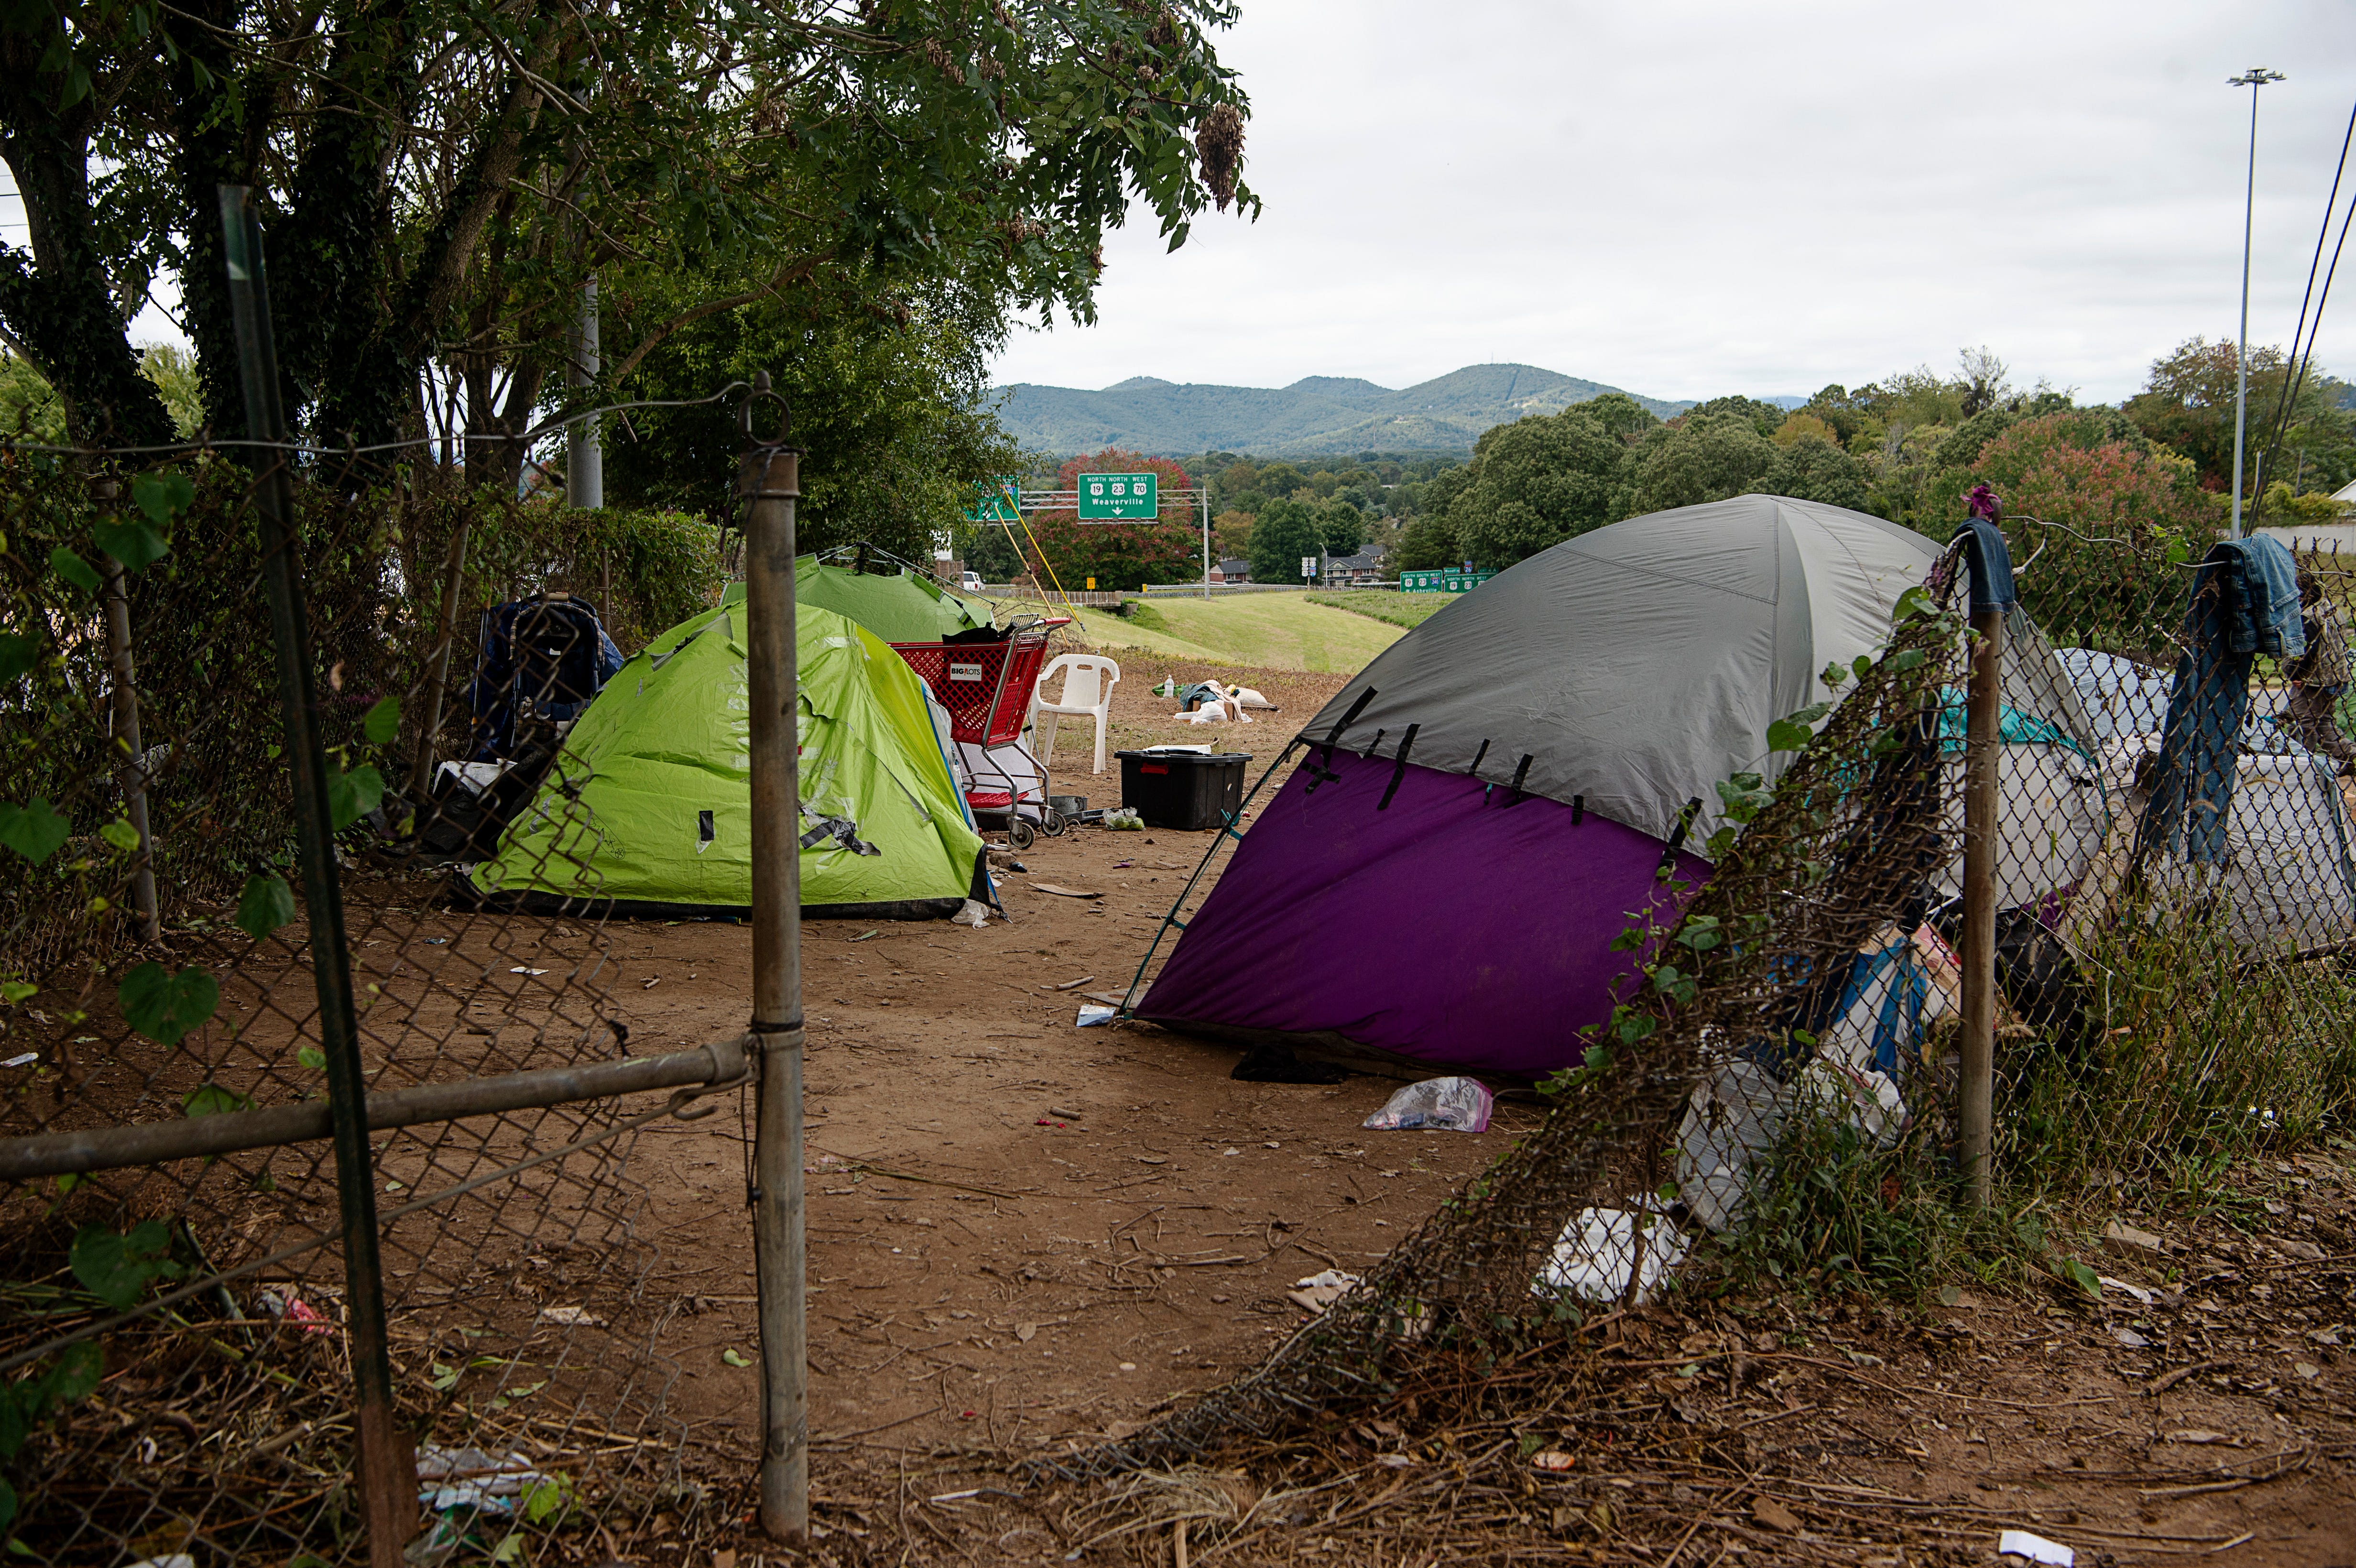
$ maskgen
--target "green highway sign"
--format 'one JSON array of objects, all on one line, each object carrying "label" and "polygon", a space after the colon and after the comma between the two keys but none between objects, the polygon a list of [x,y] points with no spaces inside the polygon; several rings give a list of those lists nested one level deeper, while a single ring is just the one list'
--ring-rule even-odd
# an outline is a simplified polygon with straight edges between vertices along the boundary
[{"label": "green highway sign", "polygon": [[1495,574],[1491,571],[1462,571],[1451,570],[1444,571],[1404,571],[1400,573],[1399,591],[1408,592],[1466,592]]},{"label": "green highway sign", "polygon": [[980,523],[1015,523],[1021,520],[1017,498],[1019,495],[1019,480],[1013,476],[1001,476],[990,482],[976,482],[974,500],[965,512],[966,521]]},{"label": "green highway sign", "polygon": [[1100,521],[1157,520],[1159,513],[1157,475],[1150,472],[1129,474],[1083,474],[1077,476],[1078,518],[1081,522]]}]

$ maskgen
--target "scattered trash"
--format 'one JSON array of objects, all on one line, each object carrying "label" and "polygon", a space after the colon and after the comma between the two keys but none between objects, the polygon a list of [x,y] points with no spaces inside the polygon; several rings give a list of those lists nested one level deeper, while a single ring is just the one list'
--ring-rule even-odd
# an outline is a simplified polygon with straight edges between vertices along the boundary
[{"label": "scattered trash", "polygon": [[1494,1094],[1476,1080],[1458,1075],[1423,1081],[1405,1086],[1393,1094],[1381,1110],[1365,1119],[1361,1126],[1369,1130],[1435,1129],[1478,1133],[1486,1130],[1494,1105]]},{"label": "scattered trash", "polygon": [[535,1468],[530,1457],[517,1451],[499,1456],[474,1447],[451,1448],[427,1442],[419,1447],[415,1468],[421,1504],[435,1513],[460,1508],[501,1516],[513,1513],[516,1500],[530,1488],[557,1483],[556,1478]]},{"label": "scattered trash", "polygon": [[604,1320],[589,1312],[587,1308],[578,1306],[542,1307],[539,1314],[539,1319],[565,1326],[590,1327],[603,1326]]},{"label": "scattered trash", "polygon": [[425,945],[445,945],[448,938],[443,937],[425,938]]},{"label": "scattered trash", "polygon": [[1285,1293],[1286,1298],[1308,1311],[1322,1313],[1358,1285],[1360,1276],[1330,1268],[1296,1281],[1296,1287]]},{"label": "scattered trash", "polygon": [[2024,1531],[2008,1529],[2001,1531],[1997,1549],[1999,1555],[2017,1555],[2035,1563],[2053,1565],[2057,1568],[2070,1568],[2074,1562],[2073,1549]]},{"label": "scattered trash", "polygon": [[310,1333],[327,1333],[335,1331],[336,1325],[304,1301],[291,1290],[283,1296],[277,1292],[264,1289],[258,1296],[259,1305],[273,1317],[284,1319]]},{"label": "scattered trash", "polygon": [[1053,987],[1059,991],[1070,991],[1093,981],[1097,977],[1091,974],[1074,980],[1057,984]]},{"label": "scattered trash", "polygon": [[1574,1467],[1577,1459],[1574,1455],[1559,1450],[1545,1449],[1531,1455],[1531,1462],[1534,1467],[1544,1471],[1558,1472],[1567,1471]]},{"label": "scattered trash", "polygon": [[513,966],[508,971],[511,974],[531,976],[543,975],[549,971],[543,968],[530,967],[523,965]]},{"label": "scattered trash", "polygon": [[1144,825],[1141,816],[1135,809],[1125,806],[1109,810],[1101,817],[1101,826],[1108,829],[1117,831],[1141,831]]},{"label": "scattered trash", "polygon": [[2121,1328],[2113,1329],[2113,1336],[2118,1344],[2126,1349],[2138,1349],[2148,1348],[2150,1341],[2144,1336],[2129,1328]]},{"label": "scattered trash", "polygon": [[2130,1258],[2146,1257],[2162,1253],[2166,1244],[2160,1236],[2114,1220],[2105,1224],[2103,1239],[2104,1248],[2117,1255]]},{"label": "scattered trash", "polygon": [[1102,891],[1076,890],[1056,884],[1043,882],[1034,882],[1031,885],[1037,891],[1055,896],[1076,899],[1098,899],[1103,896]]},{"label": "scattered trash", "polygon": [[879,934],[879,929],[872,929],[857,936],[848,939],[851,944],[862,943],[874,937]]},{"label": "scattered trash", "polygon": [[1151,688],[1151,694],[1167,699],[1175,698],[1180,688],[1173,677],[1166,676],[1160,684]]},{"label": "scattered trash", "polygon": [[[989,913],[989,906],[976,900],[967,899],[954,919],[958,923],[980,929],[986,925]],[[1015,869],[1022,869],[1018,862]]]},{"label": "scattered trash", "polygon": [[1083,1004],[1079,1009],[1075,1027],[1091,1027],[1110,1022],[1117,1015],[1118,1010],[1115,1007],[1093,1004]]},{"label": "scattered trash", "polygon": [[164,1556],[145,1559],[129,1565],[129,1568],[196,1568],[195,1557],[183,1553],[176,1553]]},{"label": "scattered trash", "polygon": [[4,1062],[0,1062],[0,1066],[14,1068],[30,1064],[38,1061],[37,1052],[24,1052],[8,1059]]},{"label": "scattered trash", "polygon": [[1590,1207],[1570,1219],[1533,1283],[1534,1295],[1565,1295],[1590,1301],[1613,1303],[1626,1298],[1633,1269],[1636,1279],[1633,1305],[1643,1305],[1654,1298],[1662,1281],[1684,1258],[1690,1244],[1664,1212],[1649,1205],[1644,1212]]},{"label": "scattered trash", "polygon": [[722,1359],[724,1364],[733,1368],[743,1368],[752,1366],[752,1361],[734,1348],[723,1349]]},{"label": "scattered trash", "polygon": [[1674,1142],[1675,1169],[1680,1197],[1697,1219],[1713,1232],[1724,1232],[1740,1217],[1751,1184],[1752,1166],[1773,1147],[1784,1119],[1784,1104],[1780,1087],[1766,1070],[1745,1058],[1721,1058],[1694,1091]]},{"label": "scattered trash", "polygon": [[2139,1304],[2149,1305],[2156,1299],[2151,1291],[2136,1285],[2107,1275],[2097,1275],[2098,1283],[2106,1289],[2115,1289],[2132,1297]]}]

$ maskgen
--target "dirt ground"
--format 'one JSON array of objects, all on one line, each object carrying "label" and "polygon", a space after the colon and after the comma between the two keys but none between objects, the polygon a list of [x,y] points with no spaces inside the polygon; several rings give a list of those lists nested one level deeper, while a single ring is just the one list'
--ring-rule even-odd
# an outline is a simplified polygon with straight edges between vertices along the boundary
[{"label": "dirt ground", "polygon": [[[1085,829],[1035,844],[1001,880],[1008,919],[987,924],[814,923],[805,928],[813,1458],[822,1559],[1173,1562],[1171,1529],[1137,1530],[1069,1558],[1109,1494],[1079,1487],[1013,1496],[1002,1465],[1128,1433],[1153,1413],[1242,1371],[1304,1317],[1285,1292],[1320,1269],[1358,1271],[1540,1115],[1509,1099],[1485,1135],[1363,1132],[1395,1083],[1360,1076],[1331,1087],[1234,1082],[1235,1051],[1137,1026],[1076,1028],[1084,993],[1122,990],[1210,835]],[[1464,1422],[1417,1421],[1418,1402],[1327,1435],[1304,1505],[1270,1519],[1246,1508],[1219,1549],[1235,1561],[1487,1562],[1535,1558],[1653,1563],[1991,1561],[1999,1528],[2028,1528],[2079,1548],[2081,1563],[2356,1563],[2356,1380],[2351,1160],[2336,1156],[2262,1171],[2276,1189],[2243,1225],[2167,1226],[2164,1251],[2107,1258],[2104,1300],[1972,1295],[1919,1310],[1740,1299],[1641,1313],[1611,1327],[1604,1386],[1559,1411],[1536,1382],[1524,1407],[1481,1419],[1520,1443],[1483,1456]],[[659,1349],[685,1368],[676,1412],[719,1453],[751,1461],[758,1429],[754,1328],[741,1129],[722,1118],[649,1128],[637,1148],[664,1256],[653,1286],[680,1301]],[[729,923],[615,923],[605,931],[634,1049],[670,1049],[737,1027],[749,1008],[749,931]],[[1266,761],[1340,678],[1248,672],[1283,711],[1221,740]],[[1205,738],[1145,690],[1167,670],[1138,660],[1117,694],[1112,746]],[[1085,725],[1065,730],[1056,787],[1114,804],[1119,767],[1089,776]],[[1536,1419],[1571,1467],[1544,1474],[1519,1462]],[[1223,1486],[1275,1497],[1298,1456]],[[628,1561],[681,1560],[646,1540],[617,1542]],[[734,1563],[786,1560],[748,1536]]]}]

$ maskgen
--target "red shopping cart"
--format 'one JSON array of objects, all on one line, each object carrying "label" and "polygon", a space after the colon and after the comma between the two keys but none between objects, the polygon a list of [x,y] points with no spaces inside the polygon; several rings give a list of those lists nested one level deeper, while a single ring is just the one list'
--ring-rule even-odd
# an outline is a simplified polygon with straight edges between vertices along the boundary
[{"label": "red shopping cart", "polygon": [[1001,818],[1014,848],[1025,848],[1033,840],[1033,828],[1056,837],[1067,825],[1047,803],[1045,773],[1021,741],[1051,632],[1069,620],[1059,618],[1015,628],[1003,640],[890,645],[910,664],[949,715],[951,733],[970,777],[965,800],[978,820]]}]

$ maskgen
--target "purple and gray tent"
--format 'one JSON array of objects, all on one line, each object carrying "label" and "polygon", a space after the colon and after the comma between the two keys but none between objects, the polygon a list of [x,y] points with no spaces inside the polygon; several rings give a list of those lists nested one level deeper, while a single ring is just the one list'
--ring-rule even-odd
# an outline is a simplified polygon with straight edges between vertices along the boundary
[{"label": "purple and gray tent", "polygon": [[1347,684],[1298,734],[1307,757],[1261,813],[1136,1010],[1140,1017],[1189,1033],[1418,1067],[1536,1077],[1579,1061],[1584,1031],[1608,1019],[1631,961],[1610,944],[1640,912],[1665,917],[1709,874],[1696,848],[1719,825],[1716,784],[1740,772],[1778,774],[1765,735],[1770,723],[1832,695],[1820,672],[1884,646],[1899,596],[1925,580],[1942,550],[1931,539],[1882,519],[1819,503],[1751,496],[1636,517],[1572,539],[1517,564],[1430,616]]}]

